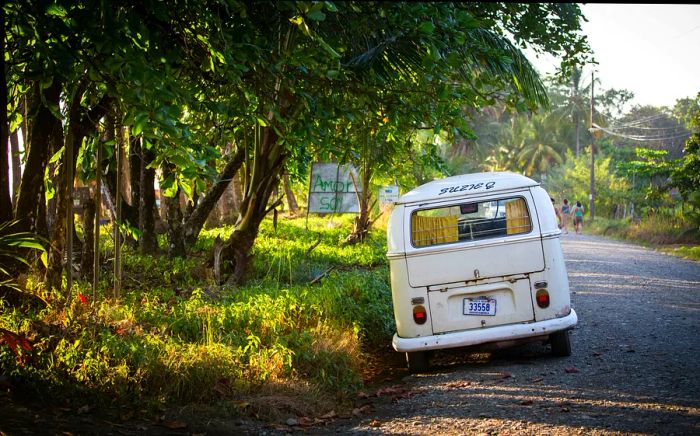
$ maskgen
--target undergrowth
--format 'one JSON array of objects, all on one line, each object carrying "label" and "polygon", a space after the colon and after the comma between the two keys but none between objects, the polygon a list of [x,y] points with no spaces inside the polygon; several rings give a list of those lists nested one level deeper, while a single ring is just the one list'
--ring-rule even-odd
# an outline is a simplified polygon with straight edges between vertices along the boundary
[{"label": "undergrowth", "polygon": [[598,218],[586,225],[583,231],[589,231],[593,233],[657,248],[668,253],[700,261],[700,228],[677,216],[649,215],[638,221],[633,221],[629,219],[617,220]]},{"label": "undergrowth", "polygon": [[[351,228],[351,217],[315,218],[303,219],[280,219],[275,227],[270,219],[264,222],[254,249],[253,272],[244,287],[216,286],[203,263],[217,235],[227,236],[232,228],[205,229],[189,259],[142,256],[125,247],[123,261],[123,288],[119,296],[113,296],[109,265],[105,265],[100,288],[94,296],[87,282],[77,281],[70,299],[43,293],[31,276],[24,284],[47,301],[48,306],[25,306],[21,310],[2,305],[0,327],[30,339],[31,350],[0,346],[0,370],[18,385],[37,395],[71,396],[82,401],[98,401],[160,408],[186,404],[219,405],[229,411],[271,418],[283,414],[321,414],[348,400],[362,385],[361,371],[365,357],[363,347],[388,344],[394,328],[384,229],[372,230],[366,243],[343,247],[342,242]],[[104,250],[110,251],[108,236],[104,236]],[[265,398],[276,398],[273,405],[261,399],[263,391]]]}]

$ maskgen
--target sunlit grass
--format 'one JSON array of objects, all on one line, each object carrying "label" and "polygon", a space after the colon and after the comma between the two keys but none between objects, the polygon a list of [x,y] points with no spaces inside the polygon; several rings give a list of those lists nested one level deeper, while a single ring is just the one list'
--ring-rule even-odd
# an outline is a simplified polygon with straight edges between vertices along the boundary
[{"label": "sunlit grass", "polygon": [[636,222],[629,220],[613,220],[601,218],[597,218],[592,222],[587,223],[584,230],[592,233],[653,247],[658,248],[667,253],[695,260],[700,260],[700,229],[688,223],[679,217],[675,216],[669,216],[653,215]]},{"label": "sunlit grass", "polygon": [[[374,230],[365,243],[347,247],[342,243],[351,229],[351,215],[332,218],[309,218],[308,229],[306,219],[279,219],[275,229],[271,219],[264,221],[254,249],[253,271],[246,286],[215,286],[205,261],[217,235],[226,240],[232,227],[204,230],[190,259],[142,256],[126,246],[123,250],[123,290],[116,299],[111,290],[113,245],[107,229],[103,229],[103,263],[101,285],[93,300],[90,283],[77,280],[69,302],[56,294],[45,309],[1,310],[0,326],[31,338],[33,346],[29,362],[20,361],[8,347],[0,347],[0,370],[40,390],[61,395],[92,395],[118,402],[155,405],[196,403],[210,404],[256,397],[261,386],[280,386],[284,392],[267,392],[278,400],[289,391],[300,397],[289,401],[290,406],[306,394],[308,403],[329,406],[323,397],[343,402],[362,386],[363,346],[389,343],[394,330],[384,230]],[[77,295],[88,298],[85,303]]]}]

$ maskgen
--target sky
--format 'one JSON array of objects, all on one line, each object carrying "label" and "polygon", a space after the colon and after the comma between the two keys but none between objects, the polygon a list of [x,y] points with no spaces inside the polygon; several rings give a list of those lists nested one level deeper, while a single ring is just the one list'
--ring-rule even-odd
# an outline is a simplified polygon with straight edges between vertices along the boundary
[{"label": "sky", "polygon": [[[598,65],[594,66],[596,76],[601,82],[599,86],[605,89],[626,89],[634,93],[633,105],[673,106],[678,98],[694,98],[700,91],[700,4],[597,4],[581,4],[581,9],[588,22],[582,22],[583,32],[587,37]],[[550,73],[554,71],[555,61],[552,57],[536,59],[527,54],[541,73]],[[584,75],[591,76],[591,66],[584,68]]]}]

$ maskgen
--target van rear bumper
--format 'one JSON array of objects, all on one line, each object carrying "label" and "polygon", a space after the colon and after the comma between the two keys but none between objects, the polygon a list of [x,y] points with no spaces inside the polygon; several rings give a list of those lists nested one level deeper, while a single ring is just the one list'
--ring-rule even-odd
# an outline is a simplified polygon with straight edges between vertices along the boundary
[{"label": "van rear bumper", "polygon": [[516,324],[469,330],[423,337],[409,338],[402,338],[395,334],[392,341],[393,348],[399,352],[411,352],[468,346],[500,341],[514,340],[537,336],[541,336],[568,329],[576,325],[578,320],[576,313],[572,308],[570,314],[565,317],[530,323]]}]

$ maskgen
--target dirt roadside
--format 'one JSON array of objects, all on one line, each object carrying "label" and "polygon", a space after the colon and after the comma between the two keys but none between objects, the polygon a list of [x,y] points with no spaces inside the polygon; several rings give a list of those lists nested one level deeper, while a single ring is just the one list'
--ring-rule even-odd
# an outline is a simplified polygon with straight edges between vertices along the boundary
[{"label": "dirt roadside", "polygon": [[402,356],[387,348],[386,357],[378,364],[374,382],[357,397],[353,411],[338,411],[338,415],[315,420],[297,416],[272,424],[236,418],[194,423],[176,415],[159,419],[124,419],[117,410],[112,417],[61,407],[12,403],[13,399],[0,394],[0,435],[49,434],[181,435],[254,434],[449,434],[700,434],[700,334],[700,263],[684,260],[626,243],[616,242],[593,236],[569,234],[561,237],[572,291],[572,303],[579,316],[579,324],[571,333],[573,356],[564,359],[551,356],[548,347],[538,342],[491,353],[460,349],[436,353],[430,373],[408,376]]},{"label": "dirt roadside", "polygon": [[562,239],[572,293],[572,303],[579,316],[579,323],[571,334],[573,356],[566,358],[552,357],[547,346],[535,343],[493,353],[468,353],[467,349],[438,353],[431,373],[406,376],[393,385],[396,395],[365,400],[366,414],[354,419],[338,420],[334,425],[315,429],[312,433],[430,434],[700,434],[700,334],[700,263],[677,258],[637,246],[586,235],[567,234]]}]

